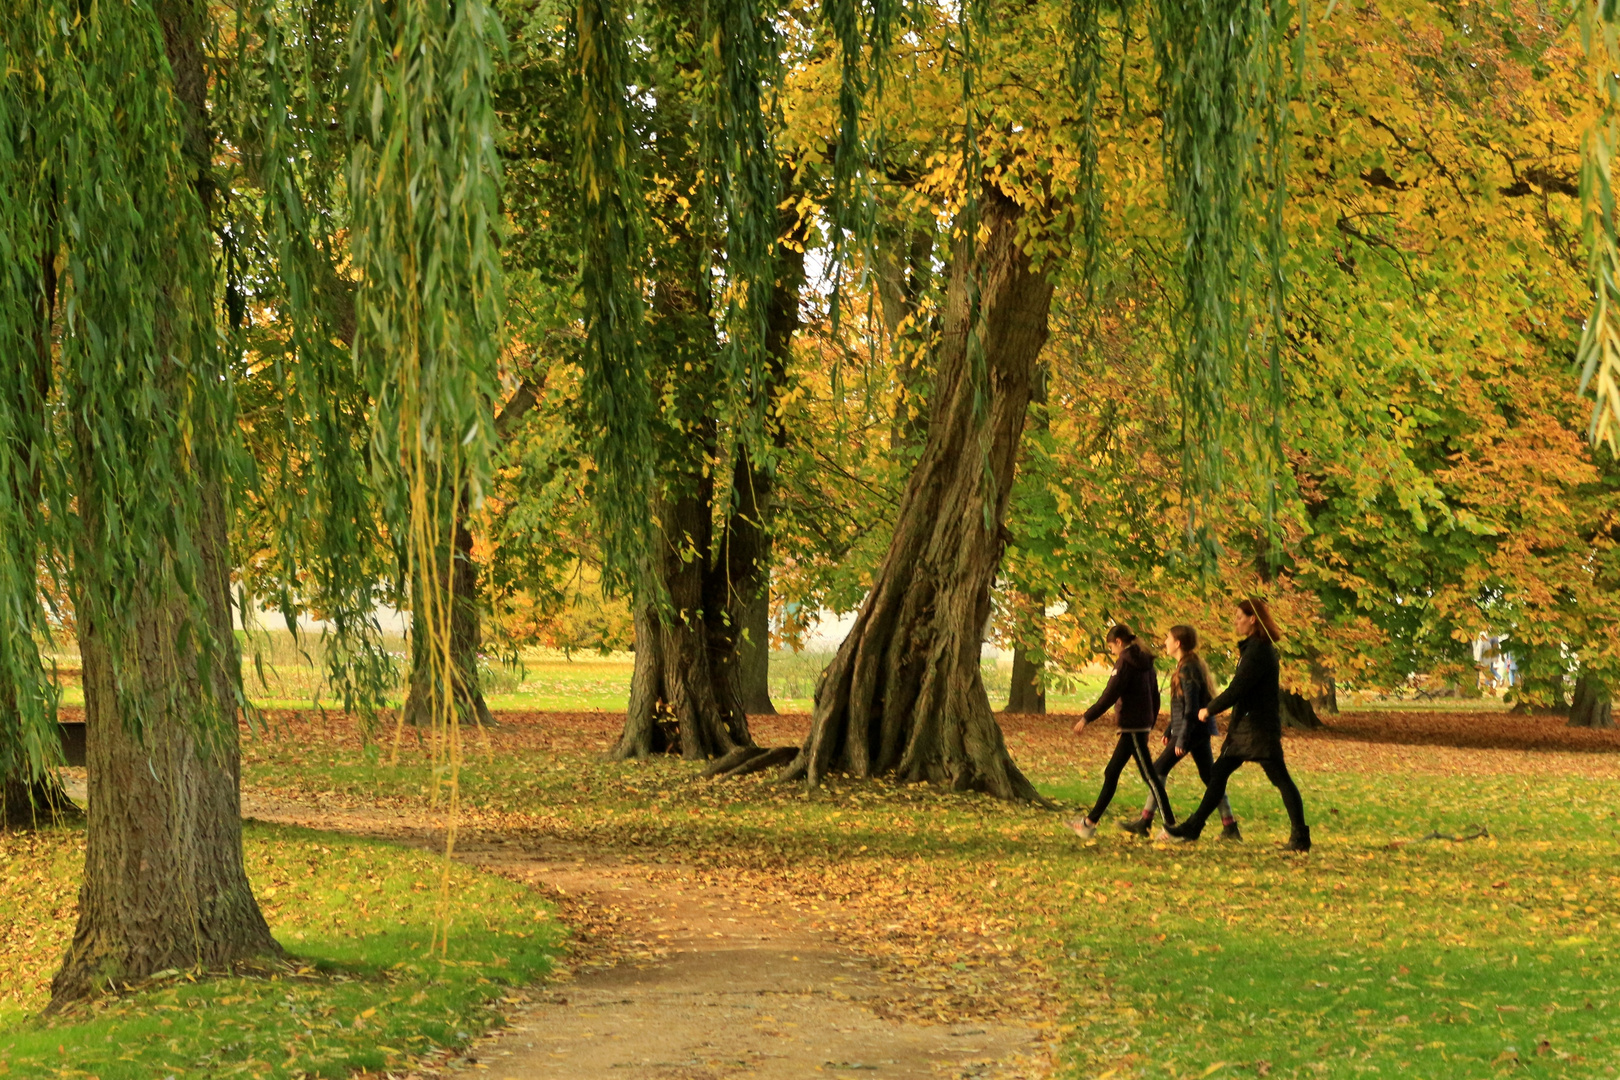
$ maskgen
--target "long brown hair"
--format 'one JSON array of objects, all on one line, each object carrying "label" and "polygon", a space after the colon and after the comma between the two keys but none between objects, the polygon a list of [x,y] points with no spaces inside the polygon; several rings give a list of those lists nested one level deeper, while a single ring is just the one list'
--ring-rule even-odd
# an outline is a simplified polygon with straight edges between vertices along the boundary
[{"label": "long brown hair", "polygon": [[1213,678],[1201,654],[1197,652],[1198,646],[1198,635],[1192,627],[1185,625],[1177,625],[1170,628],[1169,635],[1174,638],[1180,647],[1182,654],[1171,677],[1172,696],[1181,696],[1181,668],[1189,663],[1193,663],[1203,683],[1205,695],[1213,694]]},{"label": "long brown hair", "polygon": [[1282,633],[1273,618],[1269,608],[1265,601],[1258,598],[1246,598],[1238,603],[1237,607],[1247,615],[1258,620],[1263,631],[1273,644],[1279,643]]}]

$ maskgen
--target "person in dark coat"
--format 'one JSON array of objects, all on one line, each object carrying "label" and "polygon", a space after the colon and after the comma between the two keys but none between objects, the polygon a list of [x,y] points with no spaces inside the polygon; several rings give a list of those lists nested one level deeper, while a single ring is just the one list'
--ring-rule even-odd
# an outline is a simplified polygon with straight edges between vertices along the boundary
[{"label": "person in dark coat", "polygon": [[1088,724],[1112,707],[1120,736],[1105,770],[1103,784],[1095,804],[1086,817],[1071,822],[1071,826],[1082,838],[1089,839],[1095,835],[1096,826],[1114,796],[1119,778],[1127,762],[1134,760],[1143,779],[1164,811],[1165,822],[1172,824],[1175,820],[1162,782],[1152,767],[1148,737],[1156,723],[1160,705],[1160,695],[1152,655],[1140,644],[1132,631],[1124,625],[1114,625],[1106,640],[1116,660],[1115,669],[1102,695],[1073,727],[1074,734],[1080,735]]},{"label": "person in dark coat", "polygon": [[[1214,761],[1211,738],[1218,732],[1214,719],[1200,719],[1197,712],[1210,702],[1214,684],[1208,668],[1198,651],[1198,635],[1191,626],[1177,625],[1168,630],[1164,643],[1164,653],[1177,663],[1172,673],[1169,723],[1165,732],[1164,747],[1152,767],[1163,782],[1170,773],[1185,757],[1191,757],[1203,782],[1208,786]],[[1138,820],[1120,824],[1122,830],[1138,835],[1148,835],[1157,808],[1156,797],[1150,791]],[[1222,839],[1241,840],[1241,831],[1225,797],[1218,803],[1223,824]]]},{"label": "person in dark coat", "polygon": [[1240,636],[1240,660],[1230,685],[1197,715],[1204,720],[1230,709],[1234,712],[1220,756],[1215,762],[1202,802],[1196,811],[1181,824],[1166,824],[1166,832],[1177,839],[1196,840],[1210,815],[1225,796],[1229,779],[1245,762],[1257,762],[1280,793],[1291,824],[1291,834],[1286,850],[1308,852],[1311,846],[1310,830],[1305,820],[1302,798],[1284,763],[1279,699],[1280,673],[1276,644],[1281,635],[1264,601],[1256,599],[1240,601],[1234,622]]}]

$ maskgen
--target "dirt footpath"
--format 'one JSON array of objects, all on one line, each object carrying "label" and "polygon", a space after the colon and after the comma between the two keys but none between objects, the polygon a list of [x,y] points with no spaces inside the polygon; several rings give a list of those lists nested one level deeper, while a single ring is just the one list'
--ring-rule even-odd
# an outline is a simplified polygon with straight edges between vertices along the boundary
[{"label": "dirt footpath", "polygon": [[[507,1026],[470,1047],[450,1068],[471,1067],[496,1080],[692,1080],[735,1077],[775,1080],[827,1077],[867,1080],[982,1077],[1037,1078],[1051,1073],[1051,1049],[1032,1028],[996,1023],[929,1025],[882,1018],[903,1011],[882,1007],[906,996],[908,987],[881,977],[868,961],[820,937],[789,905],[741,901],[722,886],[633,859],[527,835],[473,834],[458,839],[457,855],[466,862],[527,882],[562,905],[564,920],[578,931],[570,968],[510,1012]],[[336,811],[244,793],[244,815],[266,821],[376,836],[442,849],[442,832],[422,827],[418,817],[381,811]]]}]

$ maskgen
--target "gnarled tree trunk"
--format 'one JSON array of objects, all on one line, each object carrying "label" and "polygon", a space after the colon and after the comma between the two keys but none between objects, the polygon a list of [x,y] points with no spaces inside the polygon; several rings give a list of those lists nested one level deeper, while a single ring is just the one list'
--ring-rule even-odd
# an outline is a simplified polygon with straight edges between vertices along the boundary
[{"label": "gnarled tree trunk", "polygon": [[660,612],[658,603],[638,597],[635,615],[635,665],[625,727],[613,754],[616,759],[638,758],[678,749],[687,760],[706,760],[752,744],[741,699],[734,635],[726,624],[725,565],[710,565],[712,480],[705,478],[692,491],[672,499],[660,499],[654,571],[666,586],[669,608]]},{"label": "gnarled tree trunk", "polygon": [[[988,183],[980,201],[987,233],[973,260],[958,256],[949,293],[926,445],[905,490],[890,548],[852,629],[818,683],[812,727],[804,748],[784,775],[805,778],[812,787],[835,770],[861,777],[885,774],[1033,802],[1041,798],[1010,758],[982,682],[980,656],[990,597],[1004,542],[1002,523],[1039,353],[1047,338],[1052,285],[1036,272],[1016,241],[1019,205]],[[987,377],[978,407],[969,354],[969,275],[976,277],[980,288],[979,335]]]},{"label": "gnarled tree trunk", "polygon": [[1604,680],[1583,669],[1580,673],[1576,686],[1567,726],[1605,729],[1615,727],[1614,708],[1610,689]]}]

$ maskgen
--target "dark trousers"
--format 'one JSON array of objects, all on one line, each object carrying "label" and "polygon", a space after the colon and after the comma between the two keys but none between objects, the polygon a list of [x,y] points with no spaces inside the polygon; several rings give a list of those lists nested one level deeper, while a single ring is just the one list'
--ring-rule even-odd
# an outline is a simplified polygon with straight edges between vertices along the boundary
[{"label": "dark trousers", "polygon": [[[1189,738],[1190,744],[1185,755],[1178,756],[1172,745],[1167,745],[1153,763],[1154,770],[1161,780],[1167,779],[1171,770],[1182,760],[1190,757],[1194,762],[1201,779],[1207,787],[1210,781],[1214,758],[1209,738]],[[1151,819],[1157,807],[1156,796],[1151,790],[1142,808],[1142,817]],[[1233,821],[1234,817],[1228,799],[1223,795],[1218,804],[1223,821]]]},{"label": "dark trousers", "polygon": [[[1225,797],[1229,779],[1249,759],[1224,753],[1214,763],[1205,793],[1199,806],[1184,825],[1192,834],[1196,834]],[[1279,752],[1276,757],[1257,760],[1267,778],[1279,791],[1293,831],[1296,835],[1306,828],[1302,797]]]},{"label": "dark trousers", "polygon": [[1105,768],[1103,784],[1094,806],[1087,816],[1092,823],[1099,822],[1115,794],[1120,776],[1127,762],[1134,760],[1143,780],[1164,812],[1164,821],[1167,826],[1176,823],[1162,780],[1152,765],[1148,742],[1149,733],[1144,731],[1122,731],[1110,760]]}]

